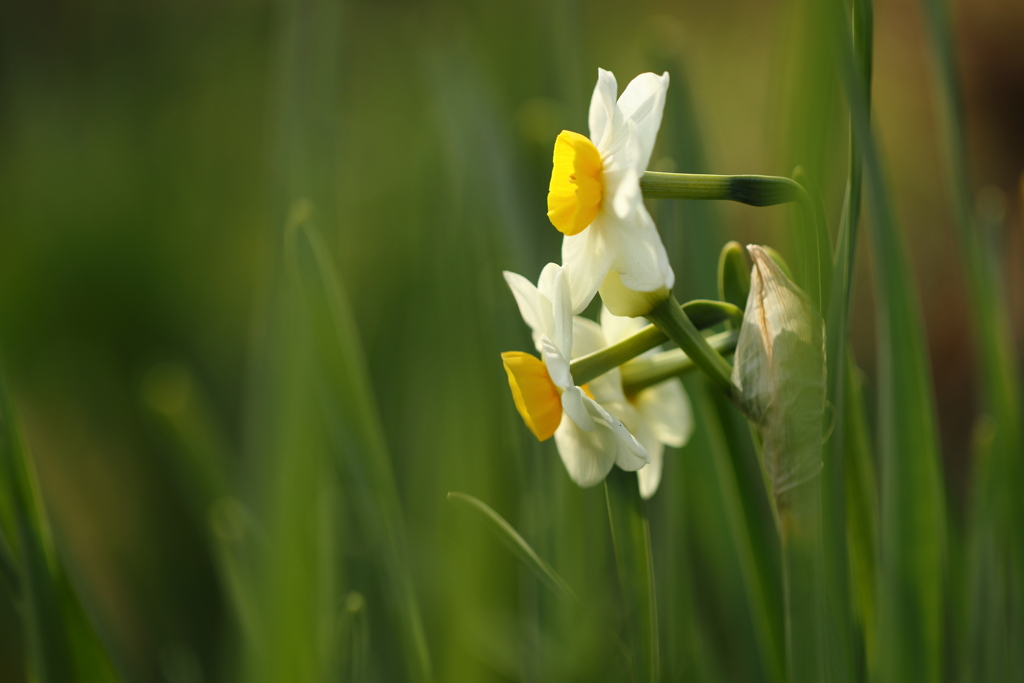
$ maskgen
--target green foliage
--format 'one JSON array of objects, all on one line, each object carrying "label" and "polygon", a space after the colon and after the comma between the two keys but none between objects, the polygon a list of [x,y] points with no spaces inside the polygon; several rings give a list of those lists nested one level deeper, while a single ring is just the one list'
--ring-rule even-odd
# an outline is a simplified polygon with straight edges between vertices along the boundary
[{"label": "green foliage", "polygon": [[[0,385],[0,681],[85,682],[694,680],[758,682],[1024,681],[1024,410],[1010,305],[996,241],[1014,212],[975,198],[953,26],[944,1],[924,0],[922,17],[935,81],[944,184],[925,189],[891,104],[873,109],[872,96],[892,98],[892,62],[874,86],[874,12],[870,0],[631,6],[563,2],[422,4],[274,0],[204,8],[93,6],[14,7],[4,25],[6,103],[0,118],[0,330],[13,383]],[[620,371],[629,396],[680,372],[693,407],[696,432],[682,448],[666,448],[662,483],[652,500],[640,500],[636,475],[614,469],[602,488],[579,489],[568,479],[553,443],[537,443],[514,412],[498,353],[533,348],[499,272],[507,267],[533,280],[545,262],[559,260],[560,238],[543,216],[553,139],[562,128],[586,133],[589,92],[597,65],[613,68],[622,86],[639,71],[671,72],[664,122],[642,188],[677,275],[674,295],[638,335],[571,363],[581,384],[642,353]],[[766,396],[761,407],[786,417],[776,431],[740,412],[730,377],[752,280],[742,244],[758,243],[824,319],[825,394]],[[967,453],[955,453],[967,430],[937,411],[951,353],[930,365],[929,350],[947,330],[921,313],[947,308],[972,339],[979,398]],[[949,213],[963,270],[965,311],[918,283],[935,281],[935,212]],[[775,463],[796,457],[822,470],[784,492],[772,484]],[[820,370],[818,348],[796,359]]]}]

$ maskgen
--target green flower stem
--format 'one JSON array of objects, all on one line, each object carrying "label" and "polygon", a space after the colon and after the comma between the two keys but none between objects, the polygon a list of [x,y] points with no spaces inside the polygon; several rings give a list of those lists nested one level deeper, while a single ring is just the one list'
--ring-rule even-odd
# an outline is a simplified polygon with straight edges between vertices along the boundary
[{"label": "green flower stem", "polygon": [[663,199],[715,200],[728,200],[761,207],[793,202],[806,206],[813,213],[813,206],[806,190],[798,182],[785,177],[750,175],[724,175],[661,173],[647,171],[640,179],[641,190],[644,198]]},{"label": "green flower stem", "polygon": [[659,680],[659,650],[655,587],[650,532],[646,506],[640,496],[636,474],[613,467],[605,481],[606,500],[615,555],[624,601],[632,659],[633,680],[637,683],[652,683]]},{"label": "green flower stem", "polygon": [[733,386],[731,380],[731,366],[716,350],[712,348],[677,302],[673,294],[654,308],[648,315],[655,325],[685,353],[723,391],[731,397],[733,393]]},{"label": "green flower stem", "polygon": [[[649,387],[681,374],[697,366],[681,349],[673,349],[648,357],[636,359],[625,364],[621,368],[623,388],[626,395],[631,396]],[[735,349],[739,334],[737,330],[731,330],[709,337],[707,340],[710,346],[720,354],[731,354]]]},{"label": "green flower stem", "polygon": [[[572,361],[570,371],[577,385],[582,385],[623,364],[641,354],[667,341],[669,337],[654,325],[649,325],[633,335],[605,348]],[[737,326],[742,322],[743,311],[734,305],[725,302],[705,300],[694,300],[682,305],[682,309],[697,328],[704,329],[728,320]]]},{"label": "green flower stem", "polygon": [[803,243],[816,245],[815,254],[801,253],[799,285],[811,296],[816,308],[821,309],[829,283],[831,259],[829,239],[824,225],[819,224],[819,215],[814,202],[804,186],[793,179],[775,176],[686,174],[646,172],[640,179],[641,190],[644,197],[654,199],[719,200],[733,201],[759,207],[795,202],[800,210],[799,229],[806,233]]}]

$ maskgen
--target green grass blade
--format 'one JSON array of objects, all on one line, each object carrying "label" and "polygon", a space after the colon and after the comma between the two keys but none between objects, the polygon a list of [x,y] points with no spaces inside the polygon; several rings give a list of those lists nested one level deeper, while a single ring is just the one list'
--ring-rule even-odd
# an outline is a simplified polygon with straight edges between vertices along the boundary
[{"label": "green grass blade", "polygon": [[[829,633],[829,670],[838,681],[856,679],[858,670],[871,669],[863,663],[862,651],[873,652],[874,609],[864,601],[874,599],[873,584],[875,568],[873,550],[876,537],[864,538],[869,528],[877,534],[877,512],[868,520],[869,509],[862,496],[874,495],[874,478],[866,478],[865,471],[871,464],[866,448],[866,425],[863,420],[847,425],[848,419],[860,417],[861,406],[846,406],[854,388],[848,386],[851,376],[848,358],[849,312],[853,288],[853,273],[862,198],[862,160],[854,133],[851,129],[847,185],[834,260],[830,298],[826,319],[828,399],[833,409],[834,425],[824,447],[822,482],[823,542],[826,584],[826,622]],[[856,0],[853,4],[853,45],[865,92],[870,96],[873,30],[871,0]],[[852,474],[858,478],[851,482],[846,479]],[[864,440],[863,448],[854,449]],[[859,384],[855,396],[859,397]]]},{"label": "green grass blade", "polygon": [[1024,475],[1020,454],[1024,452],[1024,410],[1009,311],[999,283],[997,261],[985,238],[1002,224],[989,225],[973,211],[969,157],[954,41],[947,3],[941,0],[923,0],[937,84],[941,142],[947,160],[947,179],[959,244],[965,267],[980,383],[982,408],[991,421],[991,437],[984,461],[977,461],[969,520],[971,614],[967,678],[971,680],[1024,680],[1024,590],[1024,544],[1019,533],[1024,523],[1024,503],[1018,489]]},{"label": "green grass blade", "polygon": [[903,242],[902,232],[897,224],[882,169],[881,157],[872,133],[864,83],[857,70],[848,18],[836,12],[833,35],[839,48],[840,71],[851,110],[851,123],[863,161],[870,233],[878,302],[879,385],[878,390],[879,448],[882,471],[881,522],[881,571],[879,593],[879,682],[888,683],[917,680],[934,683],[940,680],[942,654],[943,594],[942,581],[945,552],[945,513],[931,381],[917,292]]},{"label": "green grass blade", "polygon": [[857,622],[858,650],[863,650],[863,656],[856,659],[864,662],[864,674],[857,678],[874,680],[876,669],[878,648],[876,618],[878,565],[879,561],[878,544],[879,523],[877,482],[862,392],[862,381],[849,353],[846,364],[843,447],[845,451],[846,542],[849,560],[850,590],[853,617]]},{"label": "green grass blade", "polygon": [[449,492],[446,498],[450,501],[461,503],[479,512],[487,523],[488,527],[505,546],[533,571],[540,580],[557,595],[566,599],[578,599],[565,581],[547,562],[543,560],[512,526],[499,514],[479,499],[461,492]]},{"label": "green grass blade", "polygon": [[613,543],[624,602],[632,659],[634,680],[638,683],[653,683],[660,680],[660,660],[657,611],[650,530],[645,501],[641,500],[636,474],[614,467],[605,480],[605,492]]},{"label": "green grass blade", "polygon": [[118,680],[109,658],[67,577],[56,549],[41,497],[35,471],[22,435],[16,410],[7,389],[6,380],[0,371],[0,495],[4,499],[2,526],[11,534],[13,547],[6,547],[7,562],[13,571],[24,616],[29,665],[32,678],[42,683],[59,683],[76,680],[104,682]]},{"label": "green grass blade", "polygon": [[294,255],[293,268],[301,284],[304,306],[312,327],[317,359],[321,401],[336,456],[344,474],[346,493],[352,497],[365,538],[373,545],[377,560],[384,570],[388,592],[392,599],[405,650],[407,672],[412,680],[427,681],[432,678],[429,653],[412,577],[399,498],[384,432],[376,411],[366,364],[354,322],[330,257],[318,233],[310,223],[302,221],[288,238]]},{"label": "green grass blade", "polygon": [[357,683],[367,680],[370,646],[366,602],[362,594],[352,590],[345,598],[341,619],[341,624],[340,628],[343,663],[342,674],[342,680]]}]

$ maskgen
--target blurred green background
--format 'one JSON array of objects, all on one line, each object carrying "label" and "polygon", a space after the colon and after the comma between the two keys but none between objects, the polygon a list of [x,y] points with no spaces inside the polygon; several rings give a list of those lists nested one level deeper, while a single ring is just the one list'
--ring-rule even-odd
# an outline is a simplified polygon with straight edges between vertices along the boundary
[{"label": "blurred green background", "polygon": [[[404,514],[411,566],[437,680],[535,680],[561,666],[572,680],[605,678],[615,654],[597,626],[614,607],[603,588],[612,574],[602,491],[574,488],[550,444],[536,445],[514,412],[497,353],[530,345],[500,273],[509,268],[534,280],[545,262],[559,260],[560,237],[543,215],[553,139],[563,127],[583,132],[597,66],[613,70],[622,88],[638,72],[668,70],[673,78],[652,170],[789,175],[797,162],[813,170],[834,227],[845,185],[847,133],[835,76],[811,74],[805,2],[421,2],[45,0],[3,3],[0,39],[0,344],[62,553],[125,681],[219,681],[245,649],[210,538],[203,488],[184,462],[189,451],[248,502],[270,471],[259,457],[263,368],[274,363],[274,295],[293,198],[306,196],[343,281],[365,353]],[[875,119],[920,289],[930,349],[952,526],[962,525],[976,405],[966,295],[944,182],[922,8],[916,0],[880,0],[875,5]],[[749,618],[721,516],[719,491],[697,405],[698,433],[683,451],[669,454],[653,523],[664,599],[694,610],[667,619],[664,667],[673,673],[759,681]],[[962,0],[953,4],[974,177],[982,203],[1005,220],[995,235],[1016,330],[1024,323],[1024,226],[1021,212],[1024,128],[1024,5],[1014,0]],[[728,239],[773,244],[787,254],[786,208],[651,204],[677,273],[679,299],[714,296],[717,252]],[[386,681],[400,675],[390,618],[375,608],[383,599],[351,491],[341,485],[334,507],[340,614],[350,589],[366,596],[374,676]],[[475,518],[445,502],[450,490],[470,492],[501,512],[588,600],[587,609],[557,609]],[[874,367],[874,310],[866,249],[858,261],[851,328],[856,358],[870,380]],[[0,593],[0,681],[24,680],[23,639],[12,600]],[[824,85],[810,96],[800,90],[816,78]]]}]

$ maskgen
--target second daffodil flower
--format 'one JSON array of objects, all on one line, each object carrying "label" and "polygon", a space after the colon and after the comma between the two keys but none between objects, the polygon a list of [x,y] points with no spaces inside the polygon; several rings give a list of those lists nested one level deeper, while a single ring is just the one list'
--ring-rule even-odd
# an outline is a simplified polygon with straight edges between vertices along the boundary
[{"label": "second daffodil flower", "polygon": [[[621,380],[616,390],[621,399],[605,404],[614,415],[619,418],[645,448],[650,456],[650,463],[638,472],[640,493],[645,500],[651,498],[659,486],[662,473],[665,446],[682,447],[689,440],[694,428],[694,419],[690,402],[679,378],[672,378],[628,396],[623,395]],[[647,323],[644,319],[614,316],[605,306],[601,314],[601,330],[605,345],[612,345],[640,331]],[[658,350],[653,349],[642,356],[654,355]]]},{"label": "second daffodil flower", "polygon": [[543,269],[537,287],[520,275],[505,271],[505,278],[514,295],[523,318],[533,331],[533,338],[540,357],[521,352],[507,352],[502,355],[516,407],[528,427],[541,442],[554,435],[559,454],[572,480],[581,487],[593,486],[603,480],[613,465],[632,472],[649,463],[648,453],[619,420],[601,404],[605,379],[600,378],[583,388],[576,386],[570,372],[569,359],[601,348],[600,331],[598,327],[596,347],[590,326],[597,327],[596,323],[573,316],[567,274],[558,264],[549,264]]},{"label": "second daffodil flower", "polygon": [[582,312],[600,288],[604,302],[616,315],[639,316],[667,297],[674,283],[674,274],[654,223],[643,203],[639,182],[648,165],[662,117],[669,76],[646,73],[636,76],[617,99],[617,81],[612,73],[600,68],[589,111],[590,137],[564,130],[556,139],[548,200],[548,218],[563,235],[562,260],[568,271],[574,313]]}]

